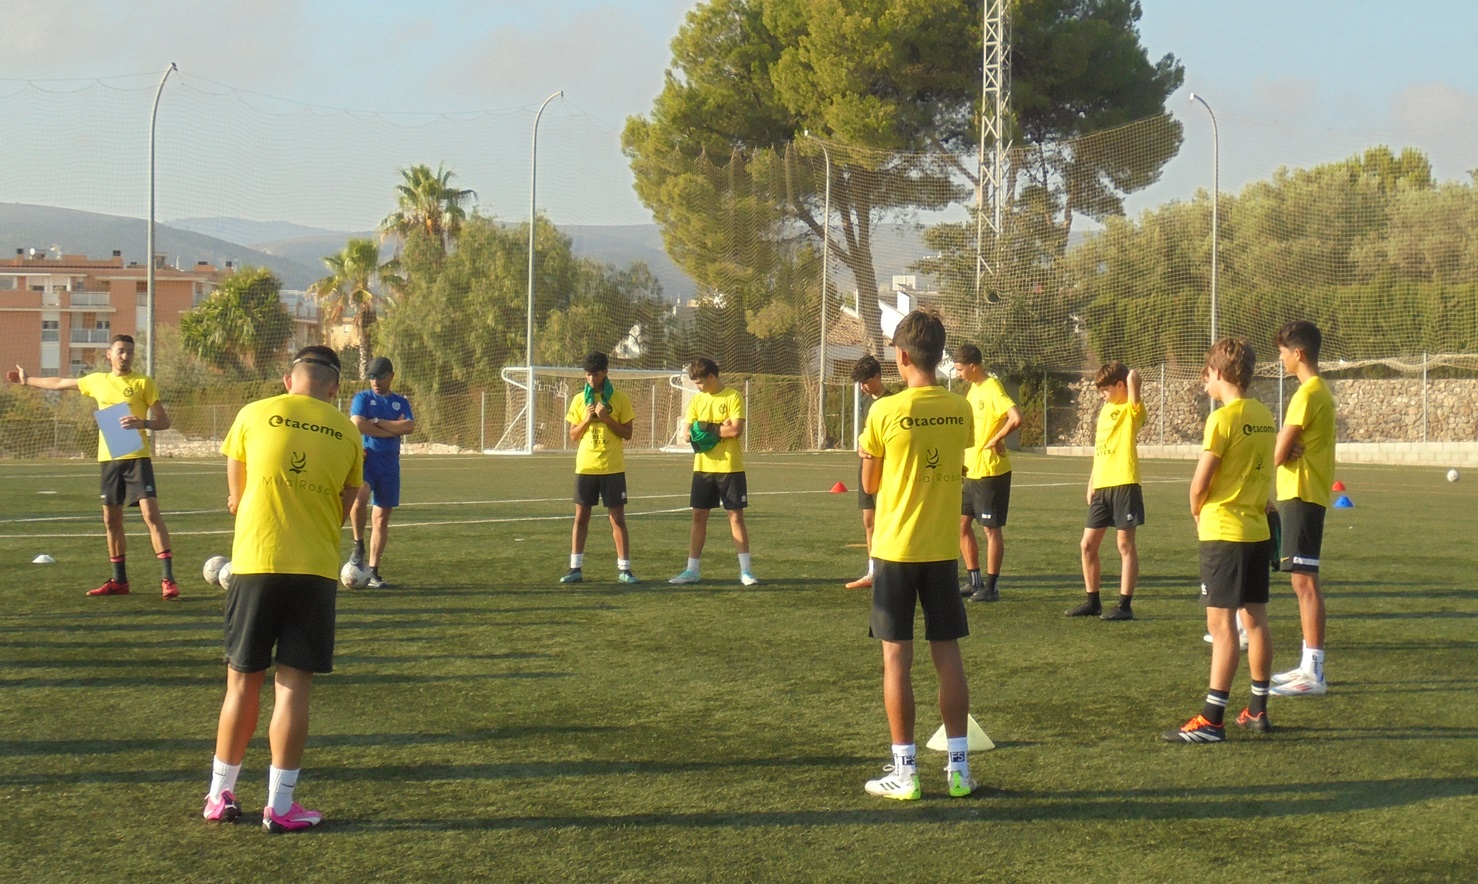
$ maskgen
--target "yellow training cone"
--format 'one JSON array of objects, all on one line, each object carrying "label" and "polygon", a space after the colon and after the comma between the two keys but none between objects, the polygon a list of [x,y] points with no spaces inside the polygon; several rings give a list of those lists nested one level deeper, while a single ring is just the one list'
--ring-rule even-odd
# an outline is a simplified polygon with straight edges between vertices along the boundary
[{"label": "yellow training cone", "polygon": [[[983,751],[995,748],[995,744],[983,730],[973,716],[968,717],[967,725],[968,749],[972,751]],[[927,744],[927,748],[938,751],[946,751],[948,747],[945,728],[941,725],[937,732],[931,737]]]}]

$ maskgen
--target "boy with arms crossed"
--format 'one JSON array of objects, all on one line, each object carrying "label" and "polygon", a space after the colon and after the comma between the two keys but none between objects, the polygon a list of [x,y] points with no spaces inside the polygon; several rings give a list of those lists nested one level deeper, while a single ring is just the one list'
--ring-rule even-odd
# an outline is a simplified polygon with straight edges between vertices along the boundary
[{"label": "boy with arms crossed", "polygon": [[1225,741],[1224,715],[1239,656],[1237,613],[1241,607],[1248,638],[1248,662],[1252,682],[1250,703],[1237,718],[1237,725],[1261,734],[1272,731],[1266,710],[1272,654],[1267,615],[1270,575],[1268,566],[1270,532],[1266,516],[1272,484],[1276,432],[1271,412],[1259,401],[1244,397],[1253,375],[1255,355],[1246,339],[1219,340],[1208,350],[1203,376],[1207,396],[1223,403],[1207,420],[1201,453],[1189,490],[1190,511],[1197,524],[1200,549],[1201,596],[1212,641],[1209,689],[1202,712],[1177,729],[1163,733],[1160,739],[1175,743],[1217,743]]},{"label": "boy with arms crossed", "polygon": [[[1145,512],[1138,465],[1136,437],[1145,420],[1139,375],[1117,360],[1101,365],[1094,382],[1105,403],[1099,414],[1096,430],[1095,453],[1087,490],[1088,515],[1080,547],[1087,600],[1066,612],[1068,617],[1097,616],[1106,621],[1132,621],[1132,599],[1139,568],[1135,529],[1144,522]],[[1100,597],[1101,562],[1099,552],[1108,526],[1114,526],[1121,560],[1120,596],[1116,608],[1103,612]]]},{"label": "boy with arms crossed", "polygon": [[1274,696],[1316,696],[1325,694],[1324,647],[1326,617],[1319,576],[1324,518],[1330,500],[1335,461],[1336,422],[1335,404],[1328,385],[1319,374],[1320,330],[1311,322],[1300,320],[1287,323],[1277,333],[1275,341],[1285,372],[1297,375],[1301,385],[1290,401],[1275,451],[1277,501],[1283,529],[1280,569],[1288,571],[1299,606],[1303,637],[1302,657],[1299,667],[1273,676]]},{"label": "boy with arms crossed", "polygon": [[[864,426],[873,403],[889,394],[882,382],[882,367],[874,356],[867,354],[859,358],[853,369],[853,379],[863,393],[860,426]],[[875,495],[869,494],[862,488],[861,475],[861,464],[859,460],[858,502],[864,528],[866,547],[869,556],[867,574],[844,585],[848,589],[858,589],[871,588],[873,584],[874,567],[871,557],[872,538],[874,534],[876,502]]]},{"label": "boy with arms crossed", "polygon": [[583,581],[583,556],[593,507],[602,500],[607,508],[617,555],[618,581],[627,584],[640,583],[631,570],[628,529],[624,517],[627,492],[624,464],[624,441],[632,437],[635,412],[627,393],[615,389],[608,379],[609,361],[605,353],[591,352],[582,364],[587,381],[582,394],[572,399],[566,418],[570,440],[578,442],[574,498],[575,513],[569,571],[558,582],[568,584]]},{"label": "boy with arms crossed", "polygon": [[686,416],[686,434],[695,451],[690,503],[693,510],[689,553],[686,569],[668,581],[675,586],[700,583],[700,556],[705,544],[709,512],[720,504],[726,510],[738,555],[741,583],[747,587],[760,583],[752,573],[747,529],[743,511],[747,506],[747,483],[740,440],[745,426],[744,401],[738,391],[724,386],[720,380],[718,366],[711,359],[698,358],[688,365],[688,378],[698,384],[700,392],[691,400]]},{"label": "boy with arms crossed", "polygon": [[967,759],[969,694],[958,639],[969,633],[963,601],[957,590],[958,566],[952,529],[961,485],[960,465],[973,436],[969,402],[935,383],[935,371],[943,353],[946,332],[937,314],[917,309],[902,319],[894,333],[895,358],[907,389],[874,403],[859,444],[863,489],[878,496],[873,551],[875,566],[870,634],[882,642],[884,698],[892,742],[893,763],[881,778],[865,783],[868,794],[904,801],[921,798],[915,743],[915,703],[911,678],[915,606],[923,606],[925,634],[939,682],[939,706],[948,740],[947,789],[952,797],[968,797],[976,788]]},{"label": "boy with arms crossed", "polygon": [[[999,380],[983,370],[981,350],[969,344],[958,347],[953,356],[955,375],[971,383],[966,397],[972,408],[974,443],[966,454],[959,533],[960,548],[969,576],[968,584],[960,588],[961,594],[976,602],[991,602],[1000,599],[997,584],[1004,556],[1003,529],[1007,520],[1011,487],[1011,465],[1004,441],[1022,422],[1021,413]],[[972,525],[978,517],[986,540],[986,577],[981,579],[979,546]]]},{"label": "boy with arms crossed", "polygon": [[377,589],[390,588],[380,574],[379,568],[387,542],[391,515],[400,498],[400,460],[401,438],[415,432],[416,424],[408,399],[390,389],[396,375],[391,360],[381,355],[370,362],[367,374],[371,387],[357,393],[351,403],[350,418],[363,436],[364,462],[364,480],[349,518],[355,544],[350,560],[359,565],[365,564],[365,539],[367,516],[371,517],[373,531],[368,558],[371,576],[366,588]]}]

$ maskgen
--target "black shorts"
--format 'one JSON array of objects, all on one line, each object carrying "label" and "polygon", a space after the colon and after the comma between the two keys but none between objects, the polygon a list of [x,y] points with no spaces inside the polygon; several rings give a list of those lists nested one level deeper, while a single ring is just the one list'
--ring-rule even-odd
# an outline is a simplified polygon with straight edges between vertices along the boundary
[{"label": "black shorts", "polygon": [[156,497],[155,479],[150,458],[129,458],[101,463],[101,474],[100,497],[105,506],[137,506],[141,499]]},{"label": "black shorts", "polygon": [[1280,570],[1285,571],[1317,574],[1319,570],[1326,511],[1325,507],[1296,498],[1278,502],[1279,513],[1282,523],[1282,546],[1280,552]]},{"label": "black shorts", "polygon": [[1001,528],[1006,525],[1010,501],[1011,472],[997,476],[978,478],[965,478],[962,489],[961,515],[972,517],[985,527]]},{"label": "black shorts", "polygon": [[932,562],[896,562],[874,559],[873,593],[869,635],[877,639],[895,642],[912,641],[914,637],[914,613],[917,605],[923,606],[926,641],[940,641],[962,638],[969,634],[964,604],[958,588],[958,565],[956,560]]},{"label": "black shorts", "polygon": [[1235,609],[1251,604],[1265,604],[1269,601],[1270,572],[1268,567],[1271,540],[1245,542],[1221,541],[1200,541],[1201,600],[1204,607]]},{"label": "black shorts", "polygon": [[876,495],[865,492],[862,486],[862,467],[859,460],[858,478],[857,482],[858,496],[858,508],[861,510],[876,510]]},{"label": "black shorts", "polygon": [[625,473],[592,475],[588,474],[576,474],[573,501],[577,504],[592,508],[602,501],[607,508],[624,507],[627,501],[627,490]]},{"label": "black shorts", "polygon": [[1111,526],[1119,530],[1133,529],[1143,524],[1145,519],[1145,510],[1141,485],[1136,483],[1095,489],[1092,496],[1085,527],[1089,529],[1107,528]]},{"label": "black shorts", "polygon": [[690,494],[690,508],[710,510],[717,507],[721,504],[725,510],[741,510],[747,508],[747,485],[745,471],[726,473],[702,472],[693,472]]},{"label": "black shorts", "polygon": [[265,671],[272,663],[275,644],[277,664],[316,673],[332,672],[337,582],[317,575],[287,574],[233,574],[225,604],[225,662],[234,670],[247,673]]}]

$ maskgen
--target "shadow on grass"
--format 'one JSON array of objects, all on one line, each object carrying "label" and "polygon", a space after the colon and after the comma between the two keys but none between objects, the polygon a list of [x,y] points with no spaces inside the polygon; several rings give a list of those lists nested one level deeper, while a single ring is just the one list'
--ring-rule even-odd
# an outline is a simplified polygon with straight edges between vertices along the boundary
[{"label": "shadow on grass", "polygon": [[[209,672],[192,677],[182,676],[123,676],[63,678],[24,678],[0,680],[0,688],[61,688],[65,689],[86,688],[174,688],[218,686],[222,683],[221,673],[212,667]],[[359,674],[329,674],[318,677],[326,683],[338,686],[353,686],[366,685],[380,687],[398,685],[499,680],[554,679],[573,677],[573,673],[561,672],[529,671],[524,672],[477,673],[445,675],[428,675],[373,673]],[[194,661],[197,667],[203,661]]]}]

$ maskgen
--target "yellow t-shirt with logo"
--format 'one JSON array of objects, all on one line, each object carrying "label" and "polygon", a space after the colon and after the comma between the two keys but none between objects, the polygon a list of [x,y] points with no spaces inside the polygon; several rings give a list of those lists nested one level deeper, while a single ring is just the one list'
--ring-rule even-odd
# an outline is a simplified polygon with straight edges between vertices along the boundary
[{"label": "yellow t-shirt with logo", "polygon": [[1213,412],[1206,422],[1202,449],[1216,454],[1220,460],[1199,518],[1198,538],[1202,541],[1252,542],[1270,539],[1266,508],[1273,481],[1273,462],[1276,432],[1271,412],[1257,399],[1243,398],[1229,403]]},{"label": "yellow t-shirt with logo", "polygon": [[[624,441],[602,422],[594,418],[580,440],[576,456],[575,473],[586,475],[608,475],[624,472]],[[609,400],[610,416],[615,422],[623,424],[634,420],[635,414],[630,398],[623,391],[614,390]],[[582,391],[573,396],[566,417],[566,422],[572,426],[582,423],[587,418],[587,404]]]},{"label": "yellow t-shirt with logo", "polygon": [[338,550],[343,517],[340,495],[344,489],[362,485],[363,452],[360,434],[350,419],[330,404],[306,395],[285,394],[248,404],[239,411],[222,445],[222,455],[247,464],[246,486],[238,503],[231,564],[234,574],[308,574],[337,579],[339,569]]},{"label": "yellow t-shirt with logo", "polygon": [[1122,403],[1105,403],[1100,411],[1096,428],[1092,488],[1097,489],[1140,483],[1136,438],[1145,421],[1146,413],[1142,402],[1131,404],[1127,401]]},{"label": "yellow t-shirt with logo", "polygon": [[[694,420],[718,424],[727,419],[741,420],[746,418],[743,399],[739,391],[731,387],[726,387],[713,395],[700,391],[691,400],[685,418],[689,428]],[[721,439],[710,451],[694,453],[694,472],[731,473],[744,471],[744,464],[741,437]]]},{"label": "yellow t-shirt with logo", "polygon": [[1302,456],[1278,466],[1276,476],[1277,499],[1281,501],[1295,498],[1326,507],[1330,504],[1335,462],[1336,425],[1335,405],[1330,388],[1321,376],[1316,375],[1301,385],[1290,400],[1285,418],[1285,425],[1297,425],[1303,427],[1299,439],[1303,447]]},{"label": "yellow t-shirt with logo", "polygon": [[[127,403],[131,415],[147,420],[149,408],[158,401],[157,390],[152,379],[144,375],[132,372],[121,376],[108,372],[93,372],[78,379],[78,391],[96,401],[100,410],[121,403]],[[151,456],[151,442],[148,432],[138,430],[144,445],[139,451],[116,458],[111,455],[104,436],[99,432],[98,461],[103,462],[116,460],[146,458]]]},{"label": "yellow t-shirt with logo", "polygon": [[965,465],[969,478],[976,479],[1002,475],[1011,471],[1009,455],[1004,452],[998,454],[986,444],[1006,419],[1007,411],[1016,405],[1007,393],[999,380],[992,376],[980,383],[972,383],[965,397],[970,405],[973,417],[973,444],[966,453]]},{"label": "yellow t-shirt with logo", "polygon": [[963,397],[939,386],[912,387],[874,402],[859,442],[859,450],[884,461],[878,490],[872,556],[886,561],[901,562],[953,561],[958,554],[959,516],[963,458],[973,439],[970,403]]}]

